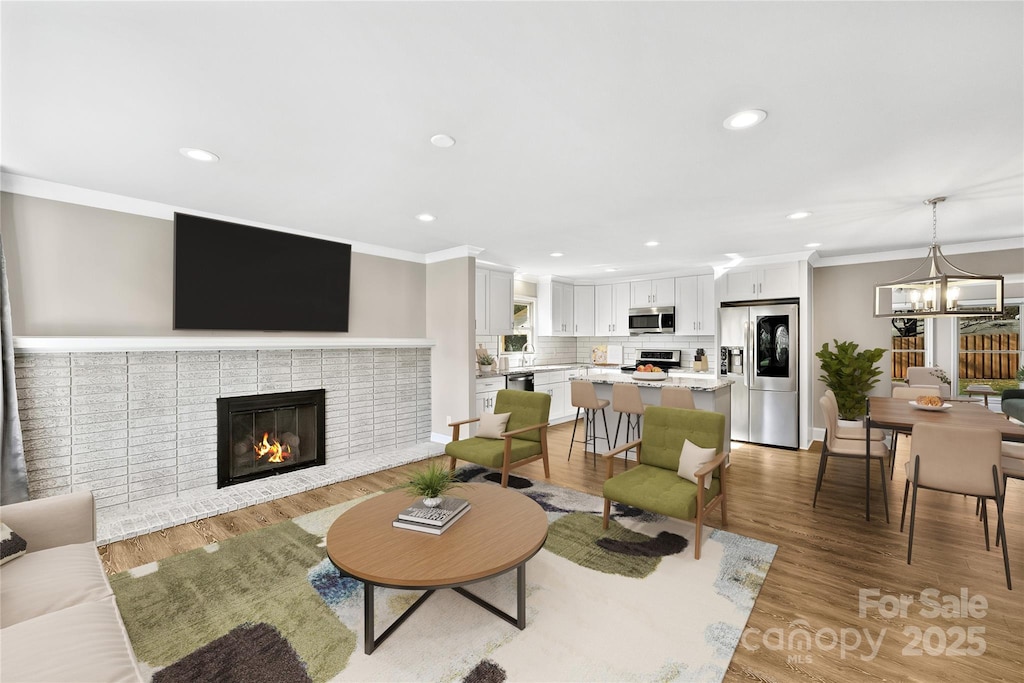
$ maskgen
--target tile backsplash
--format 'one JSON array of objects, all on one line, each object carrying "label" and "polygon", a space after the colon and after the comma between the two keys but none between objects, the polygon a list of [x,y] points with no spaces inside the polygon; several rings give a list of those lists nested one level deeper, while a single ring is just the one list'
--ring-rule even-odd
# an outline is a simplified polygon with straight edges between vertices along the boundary
[{"label": "tile backsplash", "polygon": [[[683,368],[692,368],[694,353],[697,348],[703,348],[713,362],[717,355],[714,336],[658,335],[640,335],[624,337],[535,337],[536,353],[533,360],[533,365],[566,364],[589,364],[591,360],[591,349],[597,345],[617,345],[623,347],[623,364],[631,364],[635,362],[638,348],[681,349]],[[500,357],[499,348],[500,337],[495,335],[480,335],[476,337],[476,344],[482,344],[495,357]],[[510,367],[518,367],[521,362],[521,353],[509,353]]]}]

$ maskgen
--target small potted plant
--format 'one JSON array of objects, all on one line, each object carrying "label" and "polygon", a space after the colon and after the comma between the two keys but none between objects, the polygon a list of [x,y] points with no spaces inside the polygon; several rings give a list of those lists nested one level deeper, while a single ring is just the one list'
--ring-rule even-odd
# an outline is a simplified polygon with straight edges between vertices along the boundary
[{"label": "small potted plant", "polygon": [[816,354],[821,363],[822,375],[818,378],[835,393],[839,409],[839,417],[845,420],[860,420],[866,413],[866,399],[870,391],[879,381],[882,370],[875,365],[883,358],[886,349],[880,348],[859,350],[859,345],[853,342],[840,342],[834,339],[835,351],[831,350],[826,342]]},{"label": "small potted plant", "polygon": [[460,483],[453,478],[451,470],[440,463],[434,461],[425,469],[415,474],[404,487],[411,495],[422,496],[424,505],[434,508],[442,502],[444,494],[451,489],[460,486]]},{"label": "small potted plant", "polygon": [[494,366],[494,357],[486,351],[478,355],[478,363],[482,373],[492,373]]}]

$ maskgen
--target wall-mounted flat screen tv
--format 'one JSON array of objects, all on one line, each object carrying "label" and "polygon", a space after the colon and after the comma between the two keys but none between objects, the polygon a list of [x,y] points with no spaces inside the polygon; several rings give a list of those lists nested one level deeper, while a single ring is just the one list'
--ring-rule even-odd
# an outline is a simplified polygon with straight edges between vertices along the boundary
[{"label": "wall-mounted flat screen tv", "polygon": [[177,329],[348,332],[348,324],[352,245],[179,213],[174,218],[174,281],[173,326]]}]

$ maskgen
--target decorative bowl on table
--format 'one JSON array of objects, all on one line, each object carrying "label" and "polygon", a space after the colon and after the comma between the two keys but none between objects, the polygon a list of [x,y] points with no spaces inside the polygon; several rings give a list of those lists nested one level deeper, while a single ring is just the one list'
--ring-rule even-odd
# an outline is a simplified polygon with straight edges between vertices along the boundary
[{"label": "decorative bowl on table", "polygon": [[912,400],[908,403],[914,408],[927,411],[943,411],[952,407],[952,403],[942,403],[941,400],[939,405],[921,404],[916,401]]},{"label": "decorative bowl on table", "polygon": [[663,380],[667,378],[668,374],[662,370],[648,371],[644,371],[637,369],[632,375],[635,380],[642,381]]}]

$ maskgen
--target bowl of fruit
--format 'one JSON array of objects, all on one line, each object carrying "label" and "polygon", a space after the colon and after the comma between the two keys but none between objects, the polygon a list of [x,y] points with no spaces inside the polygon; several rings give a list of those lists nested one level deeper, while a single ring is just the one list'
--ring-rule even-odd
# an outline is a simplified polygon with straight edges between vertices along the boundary
[{"label": "bowl of fruit", "polygon": [[646,381],[655,380],[662,380],[666,379],[668,375],[661,369],[651,364],[647,364],[645,365],[638,365],[633,375],[634,379]]}]

